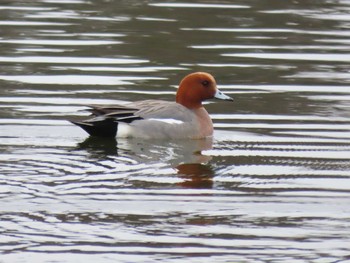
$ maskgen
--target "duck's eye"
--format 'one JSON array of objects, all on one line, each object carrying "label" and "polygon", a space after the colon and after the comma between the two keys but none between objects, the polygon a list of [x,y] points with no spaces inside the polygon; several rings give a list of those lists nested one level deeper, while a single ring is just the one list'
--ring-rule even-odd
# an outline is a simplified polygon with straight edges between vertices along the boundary
[{"label": "duck's eye", "polygon": [[207,80],[205,80],[201,82],[203,86],[208,87],[209,85],[209,81]]}]

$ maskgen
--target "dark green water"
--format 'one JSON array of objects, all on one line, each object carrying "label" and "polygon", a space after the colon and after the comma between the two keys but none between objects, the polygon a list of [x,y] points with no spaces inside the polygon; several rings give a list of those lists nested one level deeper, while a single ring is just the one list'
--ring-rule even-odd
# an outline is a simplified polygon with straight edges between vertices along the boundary
[{"label": "dark green water", "polygon": [[[176,2],[141,1],[29,0],[27,1],[0,1],[0,262],[267,262],[308,262],[321,263],[350,262],[350,63],[350,1],[206,1]],[[194,71],[207,71],[215,76],[221,90],[235,98],[235,103],[211,102],[205,105],[214,120],[215,132],[213,140],[197,141],[168,141],[125,139],[119,141],[88,139],[83,131],[65,120],[83,114],[84,105],[124,103],[141,99],[158,99],[173,100],[177,85],[183,76]]]}]

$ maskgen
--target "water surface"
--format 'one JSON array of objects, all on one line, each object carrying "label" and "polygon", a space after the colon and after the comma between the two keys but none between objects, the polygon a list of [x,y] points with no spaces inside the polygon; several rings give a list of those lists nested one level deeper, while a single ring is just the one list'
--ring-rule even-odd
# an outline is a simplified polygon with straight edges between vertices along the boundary
[{"label": "water surface", "polygon": [[[28,0],[0,3],[0,230],[0,262],[218,262],[350,262],[349,242],[350,238],[350,88],[349,83],[350,1],[240,1],[233,3],[225,1],[160,2],[144,1]],[[90,138],[83,131],[69,123],[66,119],[86,116],[83,105],[107,105],[145,99],[173,100],[177,85],[183,76],[194,71],[206,71],[215,75],[221,90],[235,98],[235,102],[209,102],[206,106],[214,122],[215,132],[213,139],[189,141],[185,140],[170,141],[126,139],[116,141]]]}]

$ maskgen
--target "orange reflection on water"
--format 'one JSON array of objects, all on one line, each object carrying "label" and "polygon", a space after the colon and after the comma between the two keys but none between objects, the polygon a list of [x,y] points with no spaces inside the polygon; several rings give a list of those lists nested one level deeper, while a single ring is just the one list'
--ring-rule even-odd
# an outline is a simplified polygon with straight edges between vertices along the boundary
[{"label": "orange reflection on water", "polygon": [[181,164],[176,167],[177,171],[177,173],[185,180],[177,185],[187,188],[205,188],[205,189],[214,187],[213,186],[213,182],[212,178],[213,178],[215,174],[214,171],[210,165],[203,164],[197,163],[193,163],[189,164]]}]

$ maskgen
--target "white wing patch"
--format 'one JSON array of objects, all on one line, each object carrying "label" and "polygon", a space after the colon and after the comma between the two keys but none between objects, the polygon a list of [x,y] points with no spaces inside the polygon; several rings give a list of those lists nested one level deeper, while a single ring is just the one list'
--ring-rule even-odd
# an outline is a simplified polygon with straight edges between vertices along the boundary
[{"label": "white wing patch", "polygon": [[165,122],[163,123],[174,124],[183,124],[184,122],[180,120],[168,118],[149,118],[148,120],[154,121]]}]

